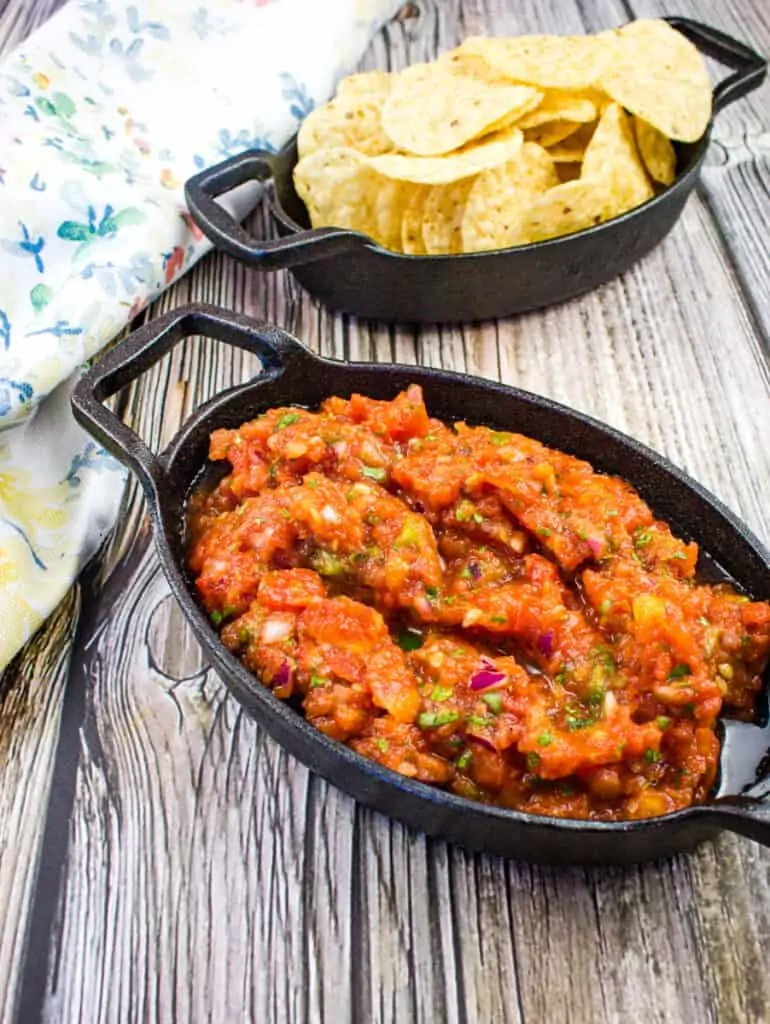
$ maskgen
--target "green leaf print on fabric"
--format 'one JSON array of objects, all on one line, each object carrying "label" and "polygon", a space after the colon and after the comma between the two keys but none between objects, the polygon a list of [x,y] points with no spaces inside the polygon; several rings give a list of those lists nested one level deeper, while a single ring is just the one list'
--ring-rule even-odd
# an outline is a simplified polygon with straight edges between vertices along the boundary
[{"label": "green leaf print on fabric", "polygon": [[144,213],[138,207],[128,207],[116,212],[111,205],[107,205],[99,220],[93,206],[88,206],[88,223],[83,223],[70,220],[63,221],[59,226],[57,233],[58,237],[65,240],[81,243],[74,255],[73,259],[80,255],[86,248],[98,239],[114,237],[122,227],[141,224],[146,218]]},{"label": "green leaf print on fabric", "polygon": [[44,284],[38,284],[30,290],[30,301],[35,312],[41,311],[51,300],[54,296],[52,289]]}]

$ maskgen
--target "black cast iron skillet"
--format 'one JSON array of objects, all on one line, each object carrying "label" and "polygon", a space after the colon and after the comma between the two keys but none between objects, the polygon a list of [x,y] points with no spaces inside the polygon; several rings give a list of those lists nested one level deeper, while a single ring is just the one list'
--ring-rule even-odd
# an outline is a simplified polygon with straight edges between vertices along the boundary
[{"label": "black cast iron skillet", "polygon": [[[306,209],[294,190],[292,172],[297,160],[296,137],[278,155],[256,149],[231,158],[191,178],[185,186],[186,201],[193,220],[216,247],[262,271],[290,268],[299,282],[326,305],[361,317],[400,322],[458,322],[497,318],[559,302],[593,289],[620,273],[658,244],[674,225],[698,180],[710,138],[711,124],[702,138],[694,144],[677,144],[678,174],[675,184],[641,206],[604,224],[572,235],[519,247],[480,253],[446,256],[408,256],[388,251],[361,233],[335,228],[309,229]],[[689,38],[703,53],[736,70],[713,89],[713,115],[763,82],[768,63],[752,49],[718,31],[685,18],[668,18],[668,22]],[[255,178],[261,182],[280,236],[277,240],[255,240],[215,199]]]},{"label": "black cast iron skillet", "polygon": [[[758,599],[770,598],[770,555],[732,513],[679,470],[642,445],[593,420],[546,399],[502,385],[443,370],[383,364],[349,364],[316,357],[282,330],[207,306],[191,306],[163,315],[119,344],[82,378],[73,392],[73,410],[78,421],[137,475],[146,493],[156,546],[170,586],[208,657],[233,694],[269,733],[293,755],[362,803],[433,835],[473,849],[532,861],[558,863],[627,863],[668,855],[691,847],[725,827],[770,845],[770,804],[764,804],[763,760],[770,744],[770,731],[738,722],[726,722],[718,796],[702,805],[664,817],[634,822],[600,823],[542,817],[485,806],[398,775],[324,736],[288,705],[278,699],[223,646],[195,595],[194,584],[185,569],[184,536],[185,499],[207,463],[209,432],[218,427],[233,428],[274,406],[293,404],[314,408],[331,395],[349,396],[353,392],[388,400],[413,381],[422,386],[432,416],[518,431],[591,462],[597,469],[627,478],[677,534],[697,540],[707,562]],[[140,438],[101,403],[153,365],[178,342],[190,335],[205,335],[258,354],[263,366],[262,375],[220,394],[198,409],[161,454],[154,455]],[[761,711],[767,721],[767,693]]]}]

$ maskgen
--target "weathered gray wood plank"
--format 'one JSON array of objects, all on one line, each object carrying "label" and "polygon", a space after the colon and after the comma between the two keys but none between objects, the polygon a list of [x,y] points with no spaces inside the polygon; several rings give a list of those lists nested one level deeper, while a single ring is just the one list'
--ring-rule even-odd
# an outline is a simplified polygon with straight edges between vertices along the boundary
[{"label": "weathered gray wood plank", "polygon": [[[770,929],[769,852],[747,842],[726,837],[691,856],[629,872],[552,871],[472,856],[417,835],[358,807],[286,756],[243,715],[205,664],[159,573],[135,487],[103,571],[105,577],[70,679],[87,707],[62,901],[50,955],[45,1010],[48,1021],[119,1020],[470,1022],[761,1022],[770,1017],[770,983],[762,970]],[[767,166],[753,159],[730,180],[731,202],[693,197],[680,224],[657,252],[620,279],[576,302],[502,323],[415,331],[357,322],[319,309],[286,273],[260,277],[214,255],[154,307],[153,313],[191,299],[204,299],[282,323],[312,347],[338,357],[418,362],[467,370],[553,396],[619,426],[667,454],[719,494],[767,540],[770,461],[765,441],[770,418],[770,386],[756,321],[770,315],[770,300],[740,262],[753,245],[745,211]],[[619,23],[629,16],[621,2],[424,0],[418,17],[395,21],[370,49],[365,65],[387,67],[427,58],[471,32],[584,31]],[[255,372],[255,359],[191,339],[130,390],[126,418],[157,448],[204,397]],[[741,21],[759,35],[767,29],[762,0],[733,0],[727,5],[689,3],[690,13],[738,32]],[[724,130],[749,122],[760,136],[770,130],[766,105],[727,110]],[[259,212],[251,222],[258,233],[271,230]]]},{"label": "weathered gray wood plank", "polygon": [[28,932],[30,907],[34,895],[40,849],[51,782],[51,771],[59,730],[63,692],[67,676],[70,650],[79,607],[79,592],[75,587],[63,601],[41,631],[0,677],[0,919],[3,923],[0,933],[0,1021],[12,1019]]}]

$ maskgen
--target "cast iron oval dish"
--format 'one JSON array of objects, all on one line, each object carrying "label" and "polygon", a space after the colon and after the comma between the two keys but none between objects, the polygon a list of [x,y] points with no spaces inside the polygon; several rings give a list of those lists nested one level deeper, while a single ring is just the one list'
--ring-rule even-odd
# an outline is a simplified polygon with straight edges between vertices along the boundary
[{"label": "cast iron oval dish", "polygon": [[[761,765],[770,741],[762,727],[725,722],[727,736],[720,761],[720,798],[668,816],[641,821],[602,823],[542,817],[482,805],[401,776],[330,740],[257,680],[222,644],[200,604],[185,566],[184,519],[186,497],[206,464],[210,431],[220,427],[233,428],[274,406],[292,404],[315,408],[328,396],[356,393],[387,400],[413,382],[422,386],[430,415],[520,432],[591,462],[596,469],[628,479],[677,534],[696,540],[712,562],[758,600],[770,598],[770,556],[742,524],[702,488],[650,450],[606,426],[544,398],[506,386],[443,370],[383,364],[348,364],[317,357],[283,331],[207,306],[191,306],[166,314],[136,332],[105,356],[77,385],[72,402],[77,420],[138,475],[146,493],[156,546],[168,581],[204,650],[235,697],[279,743],[309,767],[363,803],[427,833],[473,849],[538,862],[565,863],[626,863],[664,856],[691,847],[723,827],[770,844],[770,813],[758,797],[763,787]],[[189,335],[206,335],[258,354],[264,372],[249,382],[219,394],[195,412],[162,454],[156,455],[102,404]]]},{"label": "cast iron oval dish", "polygon": [[[185,187],[186,201],[193,220],[214,246],[263,271],[290,268],[299,282],[313,295],[332,308],[375,320],[410,322],[458,322],[497,318],[566,300],[594,288],[622,272],[658,244],[675,224],[689,195],[697,183],[710,139],[711,128],[694,144],[677,144],[678,170],[676,183],[634,210],[591,229],[547,241],[503,250],[447,256],[409,256],[386,250],[361,233],[335,228],[309,229],[308,213],[294,190],[292,173],[297,160],[296,137],[278,154],[253,150],[229,159],[191,178]],[[762,84],[768,63],[753,50],[713,29],[685,18],[668,18],[669,23],[695,43],[703,53],[736,70],[716,86],[713,93],[713,114]],[[254,180],[270,183],[264,190],[281,239],[257,241],[216,201],[216,197]]]}]

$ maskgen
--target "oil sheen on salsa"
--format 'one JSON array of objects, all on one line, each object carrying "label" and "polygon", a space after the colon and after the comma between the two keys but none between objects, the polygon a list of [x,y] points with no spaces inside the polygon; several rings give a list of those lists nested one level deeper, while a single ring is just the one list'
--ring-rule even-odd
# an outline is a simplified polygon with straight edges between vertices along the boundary
[{"label": "oil sheen on salsa", "polygon": [[224,644],[279,698],[291,701],[317,729],[396,772],[475,800],[536,814],[599,820],[638,819],[669,813],[703,800],[714,782],[719,750],[715,726],[719,714],[751,719],[770,645],[770,604],[751,601],[726,584],[708,585],[696,578],[697,545],[679,540],[625,481],[595,472],[589,464],[521,435],[430,418],[420,388],[413,385],[390,401],[332,397],[316,412],[290,407],[273,409],[235,430],[217,430],[210,437],[210,458],[228,470],[215,489],[198,489],[188,504],[188,557],[199,595]]}]

